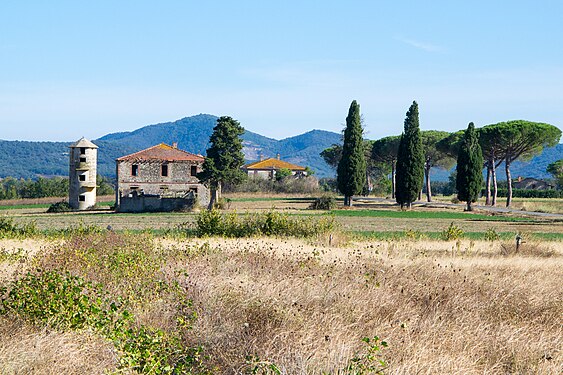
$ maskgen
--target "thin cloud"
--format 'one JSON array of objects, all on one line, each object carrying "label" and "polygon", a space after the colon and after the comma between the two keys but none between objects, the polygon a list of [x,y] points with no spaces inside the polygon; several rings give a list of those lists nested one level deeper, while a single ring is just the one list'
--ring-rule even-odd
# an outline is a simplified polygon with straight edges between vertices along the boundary
[{"label": "thin cloud", "polygon": [[423,50],[427,52],[443,52],[444,48],[443,47],[428,43],[406,38],[398,37],[394,38],[401,42],[411,46],[418,49]]}]

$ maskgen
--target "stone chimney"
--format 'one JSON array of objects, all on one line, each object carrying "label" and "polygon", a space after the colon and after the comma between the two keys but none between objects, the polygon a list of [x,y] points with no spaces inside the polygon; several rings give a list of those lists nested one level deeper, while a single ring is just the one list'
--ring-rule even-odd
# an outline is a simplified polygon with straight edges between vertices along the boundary
[{"label": "stone chimney", "polygon": [[178,147],[178,143],[177,142],[173,142],[172,147],[175,149],[179,148]]},{"label": "stone chimney", "polygon": [[280,153],[277,153],[277,156],[276,156],[278,160],[282,160],[281,159]]}]

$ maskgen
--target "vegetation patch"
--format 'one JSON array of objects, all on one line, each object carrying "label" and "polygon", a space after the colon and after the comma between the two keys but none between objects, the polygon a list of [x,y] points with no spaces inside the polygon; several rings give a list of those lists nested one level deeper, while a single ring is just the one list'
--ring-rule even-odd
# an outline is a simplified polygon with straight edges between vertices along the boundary
[{"label": "vegetation patch", "polygon": [[298,217],[275,211],[269,211],[264,213],[254,214],[247,213],[243,215],[239,215],[235,212],[224,214],[215,209],[208,211],[202,211],[198,216],[196,222],[196,235],[201,236],[248,237],[261,236],[279,236],[302,237],[310,237],[315,236],[333,231],[336,227],[336,223],[333,216],[327,215],[314,218],[308,217]]},{"label": "vegetation patch", "polygon": [[404,219],[446,219],[457,220],[494,221],[521,222],[534,222],[534,219],[519,217],[497,216],[469,213],[440,211],[403,211],[381,210],[335,210],[331,212],[336,216],[363,217],[401,218]]}]

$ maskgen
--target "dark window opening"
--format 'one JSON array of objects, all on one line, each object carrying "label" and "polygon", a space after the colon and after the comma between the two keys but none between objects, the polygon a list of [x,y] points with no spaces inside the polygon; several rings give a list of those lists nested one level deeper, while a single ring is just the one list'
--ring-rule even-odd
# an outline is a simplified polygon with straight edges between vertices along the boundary
[{"label": "dark window opening", "polygon": [[83,155],[86,153],[86,149],[85,147],[81,147],[80,150],[80,154]]},{"label": "dark window opening", "polygon": [[190,172],[191,176],[196,176],[197,174],[197,166],[191,166],[191,170]]},{"label": "dark window opening", "polygon": [[133,176],[138,176],[138,165],[134,165],[136,164],[132,165],[131,174]]},{"label": "dark window opening", "polygon": [[86,163],[86,157],[80,157],[80,163]]},{"label": "dark window opening", "polygon": [[79,176],[79,181],[86,181],[86,175],[84,174],[80,175]]},{"label": "dark window opening", "polygon": [[80,202],[84,202],[86,199],[87,198],[83,195],[79,195],[79,200]]},{"label": "dark window opening", "polygon": [[168,165],[164,164],[163,164],[161,168],[161,176],[165,177],[168,176]]}]

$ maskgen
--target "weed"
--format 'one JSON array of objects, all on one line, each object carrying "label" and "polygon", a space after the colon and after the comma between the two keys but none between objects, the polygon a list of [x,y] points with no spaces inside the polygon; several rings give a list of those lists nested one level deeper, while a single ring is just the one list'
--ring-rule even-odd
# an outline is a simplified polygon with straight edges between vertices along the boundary
[{"label": "weed", "polygon": [[[207,373],[200,361],[203,347],[185,347],[179,336],[167,333],[159,329],[134,324],[134,317],[125,307],[120,299],[112,300],[99,284],[95,285],[69,273],[64,274],[54,271],[44,271],[39,269],[37,273],[29,273],[22,278],[13,282],[7,287],[0,288],[1,301],[0,308],[0,315],[12,314],[34,324],[42,324],[62,331],[71,330],[92,329],[112,341],[120,353],[120,368],[148,374],[185,374],[197,367],[199,373]],[[183,320],[184,326],[190,326],[189,320]]]},{"label": "weed", "polygon": [[500,234],[493,228],[488,228],[484,236],[485,240],[490,241],[498,241],[500,238]]},{"label": "weed", "polygon": [[442,231],[440,236],[442,240],[446,241],[457,240],[461,238],[463,236],[464,232],[462,229],[457,226],[452,222],[451,222],[448,228]]},{"label": "weed", "polygon": [[365,353],[361,354],[356,354],[350,361],[344,372],[345,374],[350,375],[382,374],[387,365],[383,358],[381,356],[381,349],[388,347],[388,342],[381,340],[377,335],[372,338],[366,337],[361,340],[368,346],[365,349]]},{"label": "weed", "polygon": [[2,216],[0,219],[0,238],[22,238],[37,235],[38,231],[36,227],[36,223],[33,221],[20,225],[15,224],[13,218],[6,216]]}]

